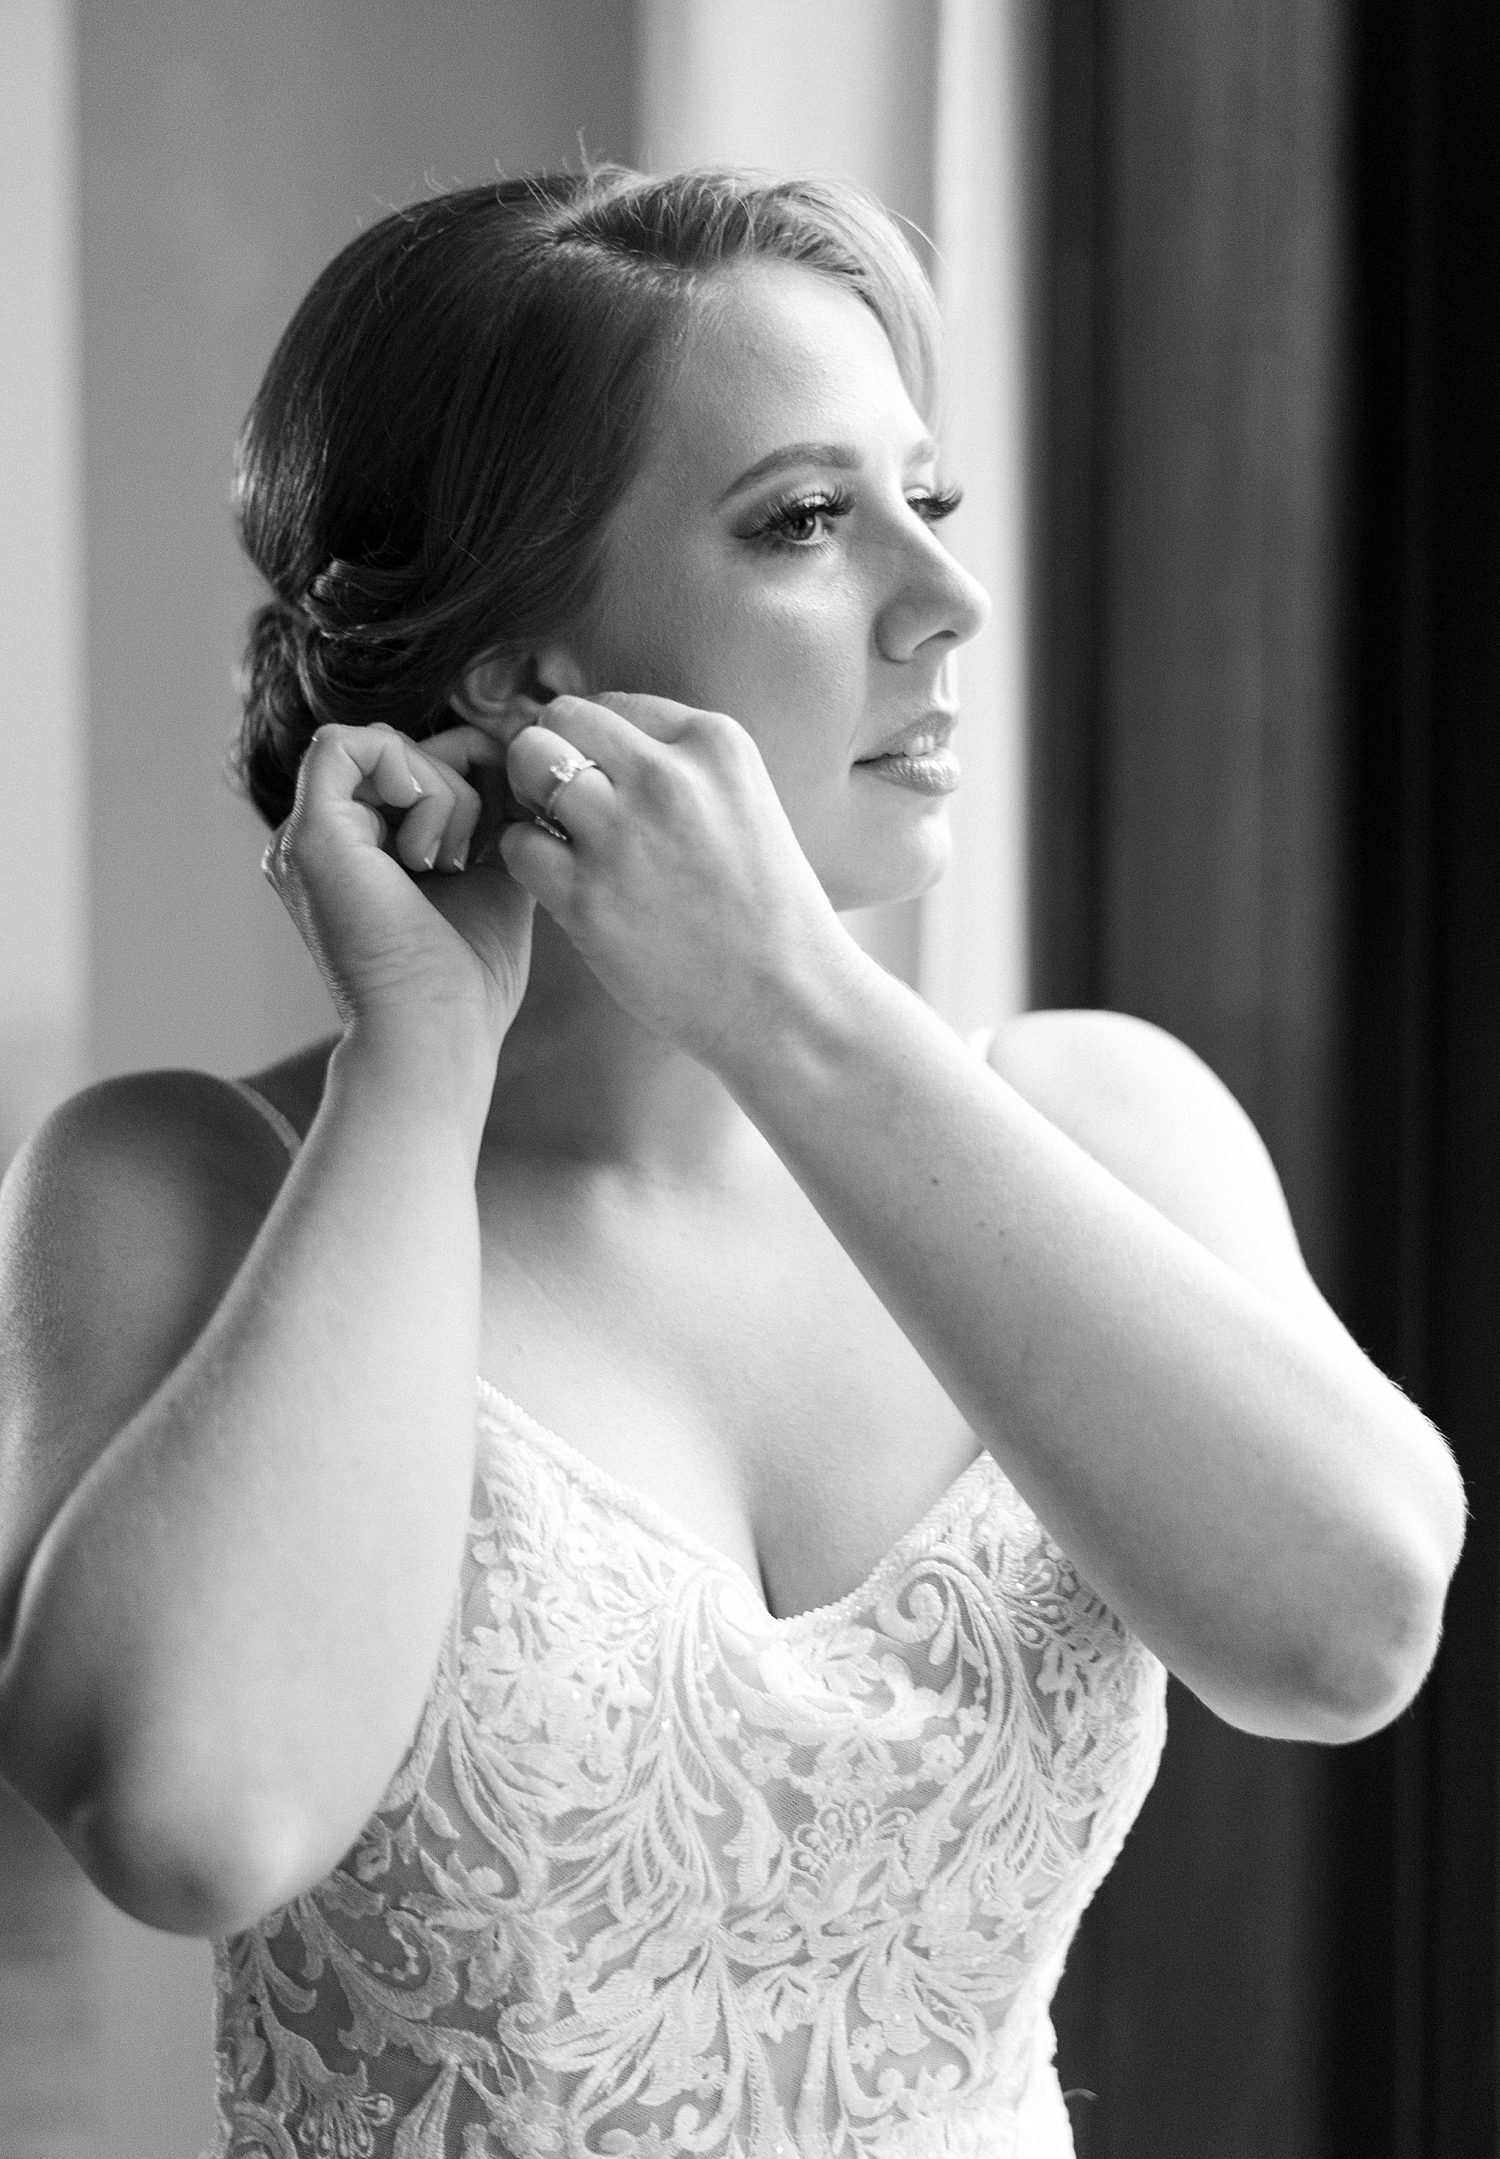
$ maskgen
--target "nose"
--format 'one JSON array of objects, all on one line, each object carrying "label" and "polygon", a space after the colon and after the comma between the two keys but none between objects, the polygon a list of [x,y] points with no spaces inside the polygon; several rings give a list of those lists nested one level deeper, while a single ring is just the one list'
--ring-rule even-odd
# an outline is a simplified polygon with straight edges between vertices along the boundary
[{"label": "nose", "polygon": [[906,662],[934,637],[950,650],[971,639],[986,625],[993,607],[985,587],[956,560],[931,526],[916,524],[904,541],[887,595],[877,612],[875,627],[877,649],[885,660]]}]

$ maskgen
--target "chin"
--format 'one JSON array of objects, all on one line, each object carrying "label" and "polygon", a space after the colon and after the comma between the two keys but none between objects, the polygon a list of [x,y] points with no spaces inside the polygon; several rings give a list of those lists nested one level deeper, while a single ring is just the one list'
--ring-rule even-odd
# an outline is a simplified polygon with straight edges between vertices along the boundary
[{"label": "chin", "polygon": [[923,827],[895,839],[885,834],[877,845],[873,841],[858,860],[846,860],[839,865],[839,873],[821,878],[832,905],[838,913],[916,899],[937,885],[951,864],[952,850],[951,830],[945,813],[924,821]]}]

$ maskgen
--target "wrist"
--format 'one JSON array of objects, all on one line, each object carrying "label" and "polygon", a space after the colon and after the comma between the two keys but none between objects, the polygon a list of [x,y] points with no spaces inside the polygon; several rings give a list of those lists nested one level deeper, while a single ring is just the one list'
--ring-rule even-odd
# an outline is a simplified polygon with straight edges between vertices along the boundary
[{"label": "wrist", "polygon": [[414,1009],[397,1014],[363,1015],[349,1022],[331,1057],[329,1069],[330,1092],[353,1089],[357,1095],[373,1091],[398,1114],[403,1106],[424,1125],[451,1126],[476,1155],[493,1094],[499,1050],[492,1031],[475,1015]]},{"label": "wrist", "polygon": [[863,950],[831,911],[825,920],[779,952],[776,961],[745,987],[733,1021],[721,1034],[705,1059],[747,1108],[791,1086],[814,1085],[843,1058],[849,1040],[864,1022],[873,997],[908,994]]}]

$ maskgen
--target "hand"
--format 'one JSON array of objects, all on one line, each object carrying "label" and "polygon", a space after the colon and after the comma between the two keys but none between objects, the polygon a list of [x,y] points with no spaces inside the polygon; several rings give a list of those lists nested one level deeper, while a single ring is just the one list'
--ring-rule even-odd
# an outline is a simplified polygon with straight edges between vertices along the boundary
[{"label": "hand", "polygon": [[486,804],[465,773],[499,785],[506,755],[505,743],[469,725],[458,726],[418,744],[389,726],[321,727],[303,758],[294,808],[266,849],[262,867],[318,962],[343,1021],[427,1025],[435,1008],[452,1021],[478,1018],[495,1055],[524,993],[530,964],[532,901],[485,847],[473,867],[466,866]]},{"label": "hand", "polygon": [[[554,817],[566,839],[524,822],[507,826],[500,849],[515,878],[555,919],[617,1002],[646,1026],[711,1063],[724,1056],[735,1035],[774,1007],[780,984],[820,940],[844,935],[787,819],[751,735],[730,717],[654,697],[607,691],[589,699],[560,695],[544,708],[542,721],[513,736],[508,753],[509,781],[520,802]],[[556,771],[575,763],[578,753],[594,762],[558,790]]]}]

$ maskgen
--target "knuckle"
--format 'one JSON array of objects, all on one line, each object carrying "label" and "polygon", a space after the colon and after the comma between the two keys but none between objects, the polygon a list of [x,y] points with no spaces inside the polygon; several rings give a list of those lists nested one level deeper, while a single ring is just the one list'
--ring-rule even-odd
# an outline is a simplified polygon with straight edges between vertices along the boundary
[{"label": "knuckle", "polygon": [[732,753],[745,732],[733,718],[720,712],[703,710],[694,712],[684,724],[685,740],[708,755],[722,757]]}]

